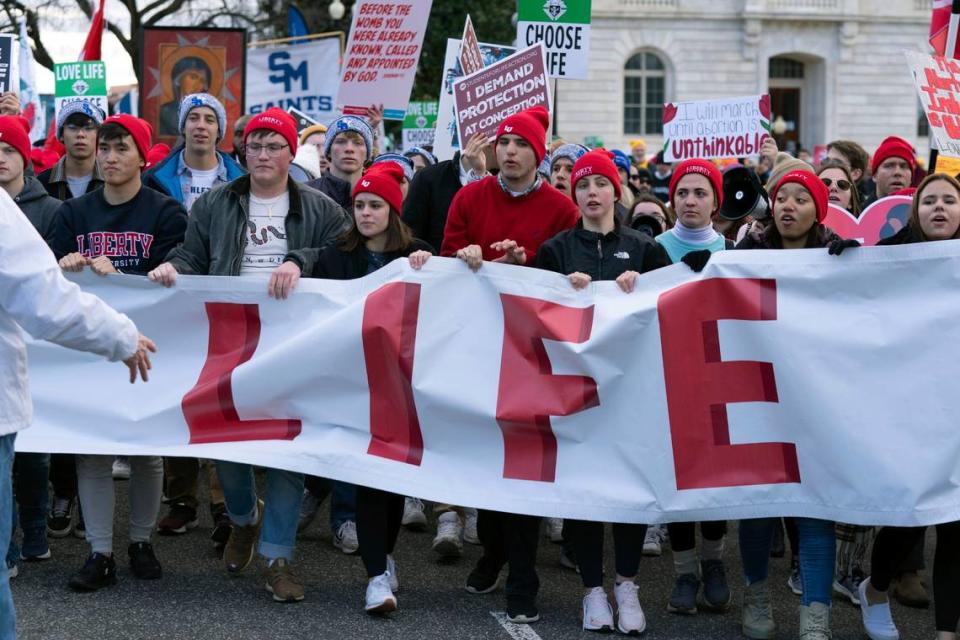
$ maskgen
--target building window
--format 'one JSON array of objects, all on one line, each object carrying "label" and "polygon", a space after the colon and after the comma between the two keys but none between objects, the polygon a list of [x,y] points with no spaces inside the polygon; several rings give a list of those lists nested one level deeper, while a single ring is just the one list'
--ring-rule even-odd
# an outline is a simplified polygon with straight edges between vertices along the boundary
[{"label": "building window", "polygon": [[804,79],[804,63],[793,59],[781,57],[770,58],[769,67],[769,78],[774,79]]},{"label": "building window", "polygon": [[653,135],[662,133],[663,105],[666,98],[666,69],[664,63],[656,54],[648,52],[634,54],[627,62],[624,69],[624,131],[628,134]]},{"label": "building window", "polygon": [[929,123],[922,104],[918,99],[918,104],[917,137],[929,137],[930,134]]}]

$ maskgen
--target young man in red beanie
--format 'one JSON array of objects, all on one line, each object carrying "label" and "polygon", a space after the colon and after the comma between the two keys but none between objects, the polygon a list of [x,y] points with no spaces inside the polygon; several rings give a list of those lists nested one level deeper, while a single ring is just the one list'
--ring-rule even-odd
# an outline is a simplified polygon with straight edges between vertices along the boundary
[{"label": "young man in red beanie", "polygon": [[19,116],[0,116],[0,186],[9,194],[42,237],[48,236],[52,227],[55,212],[60,206],[60,201],[49,195],[40,182],[35,177],[24,174],[30,160],[31,145],[28,133],[29,125],[25,119]]},{"label": "young man in red beanie", "polygon": [[[546,152],[546,133],[549,122],[549,113],[543,107],[535,107],[507,118],[498,129],[495,148],[500,173],[466,185],[457,194],[452,202],[446,225],[441,254],[461,258],[476,272],[486,260],[520,265],[533,263],[540,245],[558,233],[574,226],[579,218],[579,211],[572,201],[542,179],[536,171]],[[468,578],[466,588],[470,593],[488,593],[496,588],[503,564],[510,565],[507,580],[507,615],[512,622],[529,623],[540,619],[536,603],[539,581],[535,568],[540,518],[481,510],[478,516],[478,529],[485,552]]]},{"label": "young man in red beanie", "polygon": [[[234,276],[247,275],[263,277],[270,295],[281,300],[291,293],[303,272],[312,272],[320,250],[335,241],[350,224],[344,211],[329,198],[290,179],[289,170],[299,142],[294,120],[282,110],[273,107],[253,117],[244,128],[243,140],[249,174],[201,195],[193,205],[184,243],[171,252],[167,261],[149,273],[150,280],[173,287],[177,274]],[[266,587],[277,602],[296,602],[304,599],[304,585],[291,569],[304,483],[304,474],[267,468],[267,492],[263,500],[257,498],[252,465],[217,461],[217,470],[233,530],[223,552],[225,570],[234,575],[250,565],[259,539],[258,552],[267,560]],[[284,263],[286,255],[294,251],[298,259]]]},{"label": "young man in red beanie", "polygon": [[871,198],[864,202],[864,208],[879,199],[911,186],[913,171],[916,165],[916,155],[912,146],[909,142],[899,137],[892,136],[883,140],[873,156],[870,167],[876,189]]},{"label": "young man in red beanie", "polygon": [[[120,272],[144,275],[163,260],[168,252],[182,240],[186,226],[186,212],[175,200],[143,186],[140,177],[151,142],[151,129],[145,121],[129,115],[118,115],[105,120],[97,136],[98,161],[103,171],[105,182],[103,188],[63,203],[56,213],[51,246],[64,271],[80,271],[87,267],[101,275]],[[86,525],[86,538],[91,546],[91,554],[82,569],[70,579],[70,587],[79,591],[93,591],[116,583],[116,565],[113,554],[114,489],[112,471],[114,456],[96,455],[78,455],[76,459],[79,495]],[[163,476],[162,459],[157,456],[130,457],[130,525],[128,555],[132,573],[139,579],[159,579],[162,572],[150,542],[160,505]]]}]

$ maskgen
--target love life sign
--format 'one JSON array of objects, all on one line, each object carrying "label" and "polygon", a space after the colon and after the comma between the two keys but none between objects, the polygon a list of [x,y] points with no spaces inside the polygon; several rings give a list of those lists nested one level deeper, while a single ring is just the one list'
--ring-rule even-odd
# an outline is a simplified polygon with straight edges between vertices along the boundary
[{"label": "love life sign", "polygon": [[578,292],[559,274],[489,263],[473,274],[460,260],[433,258],[418,272],[401,259],[362,279],[349,281],[301,280],[293,296],[283,302],[266,297],[266,278],[182,277],[168,290],[139,277],[81,275],[79,283],[131,317],[159,346],[149,384],[130,386],[123,367],[44,343],[29,346],[29,375],[35,407],[34,425],[17,436],[19,451],[185,456],[230,460],[303,472],[444,502],[519,513],[621,522],[744,518],[793,515],[865,524],[924,525],[960,519],[956,375],[960,344],[928,329],[950,324],[960,303],[960,246],[950,241],[898,247],[869,247],[835,257],[823,250],[719,252],[700,275],[679,264],[642,275],[633,294],[624,294],[611,282],[598,282]]},{"label": "love life sign", "polygon": [[108,113],[106,67],[104,61],[83,61],[68,63],[58,63],[54,65],[55,87],[55,110],[58,115],[64,104],[80,100],[86,101],[100,108],[104,113]]}]

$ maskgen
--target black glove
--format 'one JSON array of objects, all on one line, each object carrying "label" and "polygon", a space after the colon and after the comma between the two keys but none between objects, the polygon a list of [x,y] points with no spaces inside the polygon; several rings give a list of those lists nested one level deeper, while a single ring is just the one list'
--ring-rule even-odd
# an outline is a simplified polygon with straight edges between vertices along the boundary
[{"label": "black glove", "polygon": [[852,239],[844,239],[839,237],[832,240],[829,245],[828,251],[829,255],[841,255],[844,250],[849,248],[862,246],[859,241]]},{"label": "black glove", "polygon": [[704,249],[704,250],[693,251],[686,254],[682,257],[681,261],[685,264],[692,270],[698,273],[702,271],[709,261],[712,251]]}]

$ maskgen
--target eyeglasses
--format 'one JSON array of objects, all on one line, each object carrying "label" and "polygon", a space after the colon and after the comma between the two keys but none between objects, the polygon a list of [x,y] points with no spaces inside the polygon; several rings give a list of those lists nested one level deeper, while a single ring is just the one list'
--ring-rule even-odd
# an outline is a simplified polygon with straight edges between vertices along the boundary
[{"label": "eyeglasses", "polygon": [[[839,179],[835,181],[838,189],[842,191],[848,191],[852,186],[850,182],[843,179]],[[820,178],[826,187],[830,188],[833,184],[834,180],[827,178]]]},{"label": "eyeglasses", "polygon": [[245,151],[248,156],[256,157],[260,155],[261,151],[266,151],[269,158],[270,157],[277,157],[283,150],[288,148],[290,145],[282,145],[274,143],[265,145],[256,143],[250,143],[246,145]]},{"label": "eyeglasses", "polygon": [[74,133],[81,131],[87,133],[91,133],[97,131],[97,126],[93,123],[88,123],[83,125],[79,125],[72,123],[64,125],[64,128]]}]

